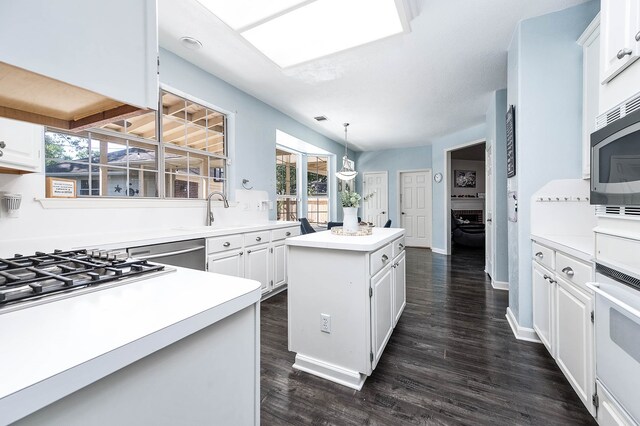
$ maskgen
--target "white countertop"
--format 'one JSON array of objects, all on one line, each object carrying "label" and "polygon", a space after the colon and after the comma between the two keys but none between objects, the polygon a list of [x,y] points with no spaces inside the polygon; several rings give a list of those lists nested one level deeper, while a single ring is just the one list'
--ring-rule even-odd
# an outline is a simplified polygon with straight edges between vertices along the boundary
[{"label": "white countertop", "polygon": [[591,262],[594,258],[594,236],[560,235],[536,235],[532,234],[531,239],[539,243],[568,254],[586,262]]},{"label": "white countertop", "polygon": [[50,252],[56,249],[66,250],[87,248],[118,249],[184,240],[221,236],[230,234],[282,228],[294,226],[300,226],[300,222],[286,221],[271,221],[263,223],[224,227],[210,226],[193,226],[175,227],[163,229],[154,229],[116,233],[68,234],[53,238],[40,238],[0,241],[0,257],[12,257],[17,253],[29,255],[36,251]]},{"label": "white countertop", "polygon": [[0,361],[3,371],[0,381],[0,424],[10,423],[101,378],[259,301],[261,296],[260,283],[256,281],[175,267],[176,271],[162,275],[11,312],[0,314],[0,339],[2,346]]},{"label": "white countertop", "polygon": [[405,230],[401,228],[376,228],[372,229],[372,235],[364,236],[345,236],[332,234],[331,231],[323,231],[287,238],[285,241],[286,245],[291,246],[322,248],[342,250],[361,251],[373,251],[401,236],[405,234]]}]

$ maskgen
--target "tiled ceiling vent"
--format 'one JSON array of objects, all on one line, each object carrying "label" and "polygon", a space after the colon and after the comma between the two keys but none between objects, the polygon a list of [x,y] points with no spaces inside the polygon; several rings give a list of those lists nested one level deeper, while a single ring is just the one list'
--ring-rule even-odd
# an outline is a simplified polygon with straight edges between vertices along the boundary
[{"label": "tiled ceiling vent", "polygon": [[315,119],[315,120],[319,122],[328,120],[326,116],[317,116],[313,118]]},{"label": "tiled ceiling vent", "polygon": [[610,110],[600,115],[596,120],[596,130],[600,129],[605,126],[639,109],[640,109],[640,92]]}]

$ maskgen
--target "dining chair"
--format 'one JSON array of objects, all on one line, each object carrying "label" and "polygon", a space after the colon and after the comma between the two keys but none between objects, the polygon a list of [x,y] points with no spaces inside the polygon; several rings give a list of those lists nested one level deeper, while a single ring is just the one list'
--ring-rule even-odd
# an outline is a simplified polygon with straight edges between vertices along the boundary
[{"label": "dining chair", "polygon": [[388,220],[387,220],[384,226],[384,228],[390,228],[391,226],[392,220],[390,219]]},{"label": "dining chair", "polygon": [[316,232],[314,228],[312,227],[307,218],[300,218],[299,220],[301,224],[301,233],[304,234],[312,233]]}]

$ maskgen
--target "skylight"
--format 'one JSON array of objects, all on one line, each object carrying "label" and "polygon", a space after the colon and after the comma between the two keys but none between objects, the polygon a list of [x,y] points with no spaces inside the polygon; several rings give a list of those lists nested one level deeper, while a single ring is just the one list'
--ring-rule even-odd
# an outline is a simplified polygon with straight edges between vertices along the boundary
[{"label": "skylight", "polygon": [[295,65],[378,40],[404,31],[399,12],[395,0],[322,0],[308,1],[282,0],[272,1],[256,0],[229,1],[215,0],[199,0],[222,20],[235,29],[252,44],[281,68]]}]

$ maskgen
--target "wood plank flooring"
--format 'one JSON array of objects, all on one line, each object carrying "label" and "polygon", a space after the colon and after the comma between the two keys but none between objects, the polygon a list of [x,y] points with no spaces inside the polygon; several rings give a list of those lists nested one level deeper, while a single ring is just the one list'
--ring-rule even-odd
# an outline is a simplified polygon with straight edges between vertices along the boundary
[{"label": "wood plank flooring", "polygon": [[292,368],[295,354],[287,351],[287,293],[283,292],[263,302],[261,308],[261,419],[262,425],[459,425],[596,425],[593,420],[542,344],[516,341],[505,318],[509,294],[505,291],[493,290],[483,269],[485,256],[482,251],[461,251],[450,257],[434,254],[430,250],[408,248],[407,253],[407,306],[376,369],[359,392]]}]

